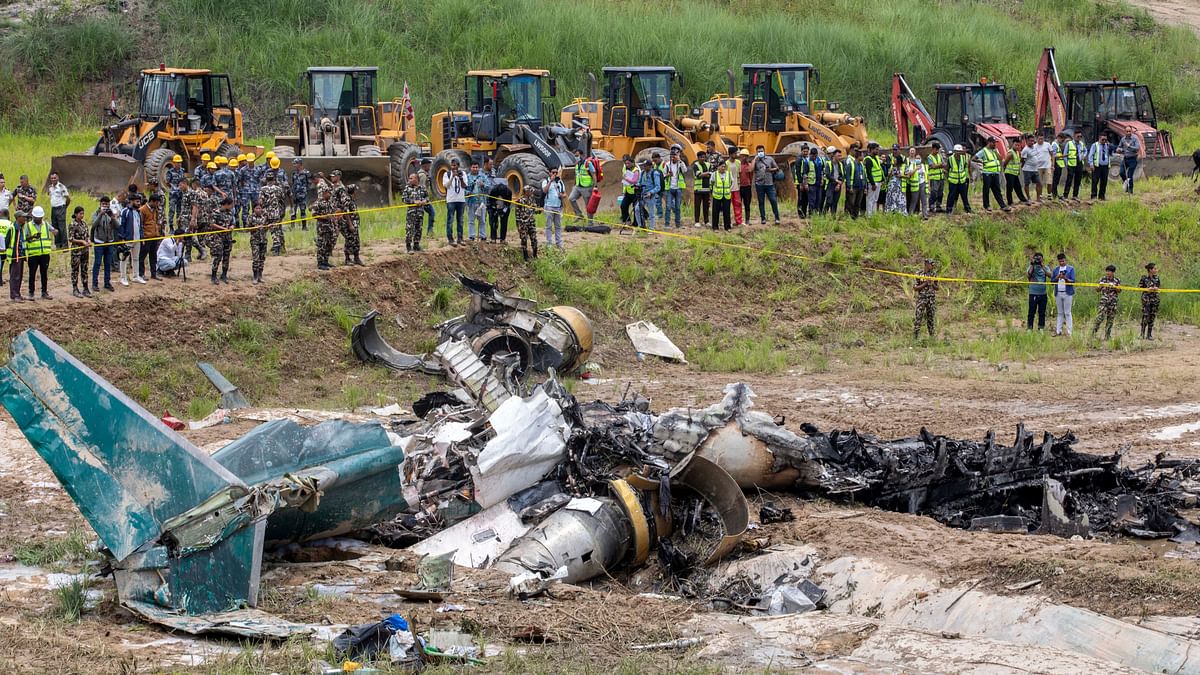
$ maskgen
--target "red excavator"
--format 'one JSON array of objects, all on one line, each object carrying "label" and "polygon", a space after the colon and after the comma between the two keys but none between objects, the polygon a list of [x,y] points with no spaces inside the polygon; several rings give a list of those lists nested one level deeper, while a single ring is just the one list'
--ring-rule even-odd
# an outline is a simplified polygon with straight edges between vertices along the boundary
[{"label": "red excavator", "polygon": [[1015,105],[1015,91],[1007,91],[1004,85],[991,82],[982,77],[978,83],[935,85],[936,101],[936,116],[931,116],[900,72],[893,76],[891,106],[899,145],[908,146],[912,140],[919,145],[927,145],[937,139],[947,152],[957,144],[964,145],[972,154],[985,146],[988,140],[995,139],[1001,159],[1007,158],[1010,146],[1022,133],[1010,124],[1016,120],[1016,114],[1010,114],[1008,106],[1010,98]]},{"label": "red excavator", "polygon": [[[1068,82],[1064,85],[1060,80],[1053,47],[1046,47],[1043,52],[1035,78],[1035,128],[1055,133],[1081,131],[1089,146],[1106,132],[1114,145],[1130,130],[1141,139],[1141,168],[1146,175],[1165,176],[1182,174],[1191,168],[1190,158],[1176,158],[1169,132],[1158,130],[1156,114],[1148,87],[1114,77],[1109,80]],[[1050,117],[1050,126],[1045,125],[1047,113]]]}]

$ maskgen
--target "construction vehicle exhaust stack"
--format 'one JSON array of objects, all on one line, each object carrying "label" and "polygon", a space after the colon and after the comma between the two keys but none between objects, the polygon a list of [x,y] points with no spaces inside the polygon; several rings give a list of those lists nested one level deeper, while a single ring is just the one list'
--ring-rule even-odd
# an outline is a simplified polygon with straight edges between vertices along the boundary
[{"label": "construction vehicle exhaust stack", "polygon": [[896,73],[893,78],[891,104],[898,142],[902,146],[919,145],[924,152],[935,139],[947,150],[960,143],[973,154],[994,138],[997,142],[997,150],[1002,160],[1007,158],[1011,145],[1023,134],[1011,125],[1016,122],[1016,113],[1010,113],[1009,104],[1016,105],[1016,92],[982,77],[977,83],[935,85],[936,101],[935,115],[931,116],[923,104],[913,91],[901,73]]},{"label": "construction vehicle exhaust stack", "polygon": [[[139,80],[139,105],[136,113],[123,117],[101,129],[97,143],[87,151],[51,158],[51,171],[57,173],[62,183],[73,189],[93,194],[114,194],[131,184],[154,180],[165,186],[165,174],[176,154],[183,158],[184,168],[190,170],[204,153],[234,157],[243,152],[263,153],[263,147],[245,145],[242,113],[235,105],[229,76],[202,69],[169,68],[162,64],[158,68],[142,70]],[[117,117],[115,97],[106,114]]]},{"label": "construction vehicle exhaust stack", "polygon": [[[1056,133],[1081,131],[1088,146],[1107,133],[1114,147],[1127,132],[1132,131],[1141,141],[1139,172],[1144,175],[1163,177],[1186,173],[1194,166],[1190,157],[1177,157],[1168,131],[1157,129],[1157,117],[1148,87],[1114,77],[1108,80],[1060,82],[1054,47],[1046,47],[1043,52],[1035,78],[1035,128]],[[1120,170],[1114,162],[1112,169],[1114,178]],[[1050,124],[1046,125],[1046,115],[1050,115]]]},{"label": "construction vehicle exhaust stack", "polygon": [[489,158],[497,163],[496,175],[505,180],[515,196],[528,184],[539,188],[549,174],[549,168],[560,168],[560,177],[568,184],[574,179],[574,149],[589,152],[591,139],[587,129],[550,124],[552,116],[542,96],[556,96],[556,83],[547,70],[534,69],[470,70],[465,79],[464,110],[443,112],[433,115],[431,124],[432,174],[436,198],[444,197],[442,181],[454,159],[465,172],[471,162]]},{"label": "construction vehicle exhaust stack", "polygon": [[294,126],[291,135],[276,136],[273,150],[286,169],[291,170],[291,157],[303,157],[307,170],[328,174],[336,169],[342,172],[344,182],[359,185],[358,203],[365,206],[390,204],[390,193],[401,190],[409,174],[418,171],[422,150],[418,143],[415,122],[410,116],[411,102],[407,100],[375,101],[378,68],[374,67],[312,67],[301,76],[307,102],[291,105],[287,110]]}]

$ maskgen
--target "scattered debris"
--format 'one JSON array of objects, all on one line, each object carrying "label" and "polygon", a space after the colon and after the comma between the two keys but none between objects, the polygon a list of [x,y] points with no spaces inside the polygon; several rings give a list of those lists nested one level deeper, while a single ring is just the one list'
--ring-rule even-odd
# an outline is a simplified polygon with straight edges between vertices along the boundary
[{"label": "scattered debris", "polygon": [[1016,591],[1027,590],[1043,583],[1041,579],[1033,579],[1028,581],[1006,585],[1004,589],[1011,591]]},{"label": "scattered debris", "polygon": [[795,516],[791,509],[778,507],[772,502],[766,502],[760,507],[759,516],[759,524],[769,524],[781,522],[794,521]]},{"label": "scattered debris", "polygon": [[692,637],[690,638],[679,638],[671,641],[647,644],[633,645],[629,648],[635,651],[658,650],[688,649],[703,643],[703,638]]},{"label": "scattered debris", "polygon": [[220,408],[227,410],[233,410],[251,407],[238,388],[222,375],[212,364],[205,362],[200,362],[196,364],[221,395],[221,401]]},{"label": "scattered debris", "polygon": [[626,332],[636,351],[639,355],[643,354],[657,356],[666,360],[687,364],[684,353],[653,323],[645,320],[626,325]]}]

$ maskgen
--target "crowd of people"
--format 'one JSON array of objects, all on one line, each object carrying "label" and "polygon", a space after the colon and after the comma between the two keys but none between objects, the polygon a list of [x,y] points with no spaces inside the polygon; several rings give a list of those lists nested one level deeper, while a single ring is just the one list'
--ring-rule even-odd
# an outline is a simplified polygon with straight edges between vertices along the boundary
[{"label": "crowd of people", "polygon": [[[925,156],[912,146],[905,154],[897,144],[889,152],[873,141],[865,148],[854,146],[846,157],[838,147],[813,147],[790,163],[797,194],[797,214],[802,220],[818,214],[836,215],[840,206],[851,219],[883,212],[928,218],[931,213],[954,214],[956,207],[971,214],[970,193],[976,175],[981,184],[983,210],[1009,210],[1015,205],[1050,200],[1079,201],[1084,177],[1089,178],[1091,199],[1106,200],[1111,163],[1119,158],[1124,190],[1132,194],[1141,141],[1130,132],[1115,147],[1107,136],[1088,145],[1081,134],[1059,133],[1051,142],[1040,132],[1019,137],[1003,155],[993,138],[973,154],[961,145],[945,148],[936,139]],[[632,156],[623,157],[621,223],[652,230],[662,218],[664,226],[681,227],[684,196],[690,179],[693,195],[692,225],[728,230],[751,220],[752,194],[757,198],[760,223],[767,224],[768,205],[776,225],[780,221],[776,183],[786,177],[777,161],[758,145],[753,156],[744,147],[721,154],[712,141],[693,163],[683,162],[681,145],[636,162]],[[576,176],[591,185],[594,178],[577,158]]]},{"label": "crowd of people", "polygon": [[[1076,269],[1069,263],[1066,253],[1057,253],[1055,268],[1051,268],[1045,264],[1042,253],[1033,253],[1025,270],[1028,294],[1026,329],[1038,331],[1045,330],[1050,293],[1054,298],[1055,318],[1054,337],[1073,336],[1073,304],[1078,289],[1092,286],[1077,286]],[[922,327],[926,329],[929,336],[934,337],[938,283],[935,259],[925,259],[923,271],[914,282],[915,306],[913,333],[914,339],[919,339]],[[1111,339],[1120,294],[1123,287],[1115,265],[1109,264],[1094,286],[1099,295],[1096,316],[1092,325],[1091,336],[1097,335],[1100,327],[1104,326],[1104,339]],[[1160,278],[1157,263],[1149,262],[1144,266],[1145,272],[1138,281],[1141,306],[1140,339],[1153,340],[1153,332],[1160,304]]]}]

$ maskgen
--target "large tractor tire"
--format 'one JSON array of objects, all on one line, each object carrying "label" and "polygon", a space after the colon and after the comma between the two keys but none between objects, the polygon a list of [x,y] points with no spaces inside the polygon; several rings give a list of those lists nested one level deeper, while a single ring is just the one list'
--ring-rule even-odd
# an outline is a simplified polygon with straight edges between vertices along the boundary
[{"label": "large tractor tire", "polygon": [[166,173],[171,164],[173,157],[177,154],[174,149],[164,146],[156,149],[146,158],[144,165],[144,176],[147,183],[153,180],[161,187],[165,188],[166,184]]},{"label": "large tractor tire", "polygon": [[357,156],[364,157],[375,157],[382,156],[382,152],[376,145],[362,145],[357,150]]},{"label": "large tractor tire", "polygon": [[466,152],[455,150],[443,150],[434,157],[431,167],[434,194],[431,198],[438,200],[445,198],[445,190],[441,179],[450,171],[451,160],[458,160],[460,168],[465,172],[469,170],[471,158]]},{"label": "large tractor tire", "polygon": [[542,182],[550,176],[547,166],[535,155],[528,153],[518,153],[506,157],[500,164],[497,172],[500,178],[506,181],[515,198],[520,195],[523,188],[528,185],[532,185],[540,192]]},{"label": "large tractor tire", "polygon": [[282,159],[293,159],[296,155],[296,150],[291,146],[281,145],[279,146],[275,146],[272,150],[277,158]]},{"label": "large tractor tire", "polygon": [[644,148],[635,155],[634,159],[636,167],[640,169],[642,161],[646,159],[653,161],[654,156],[656,153],[662,155],[664,159],[669,155],[669,151],[665,149],[657,147],[652,147],[650,148]]},{"label": "large tractor tire", "polygon": [[931,145],[934,140],[938,141],[942,148],[942,152],[948,155],[952,153],[955,144],[953,139],[947,132],[938,130],[925,139],[925,145]]},{"label": "large tractor tire", "polygon": [[229,159],[233,159],[237,157],[240,152],[240,148],[237,146],[228,142],[223,142],[216,151],[216,155],[222,155]]},{"label": "large tractor tire", "polygon": [[387,151],[391,164],[390,170],[393,189],[394,194],[400,194],[406,185],[409,175],[416,173],[420,170],[421,150],[418,145],[405,142],[395,142],[389,146]]}]

